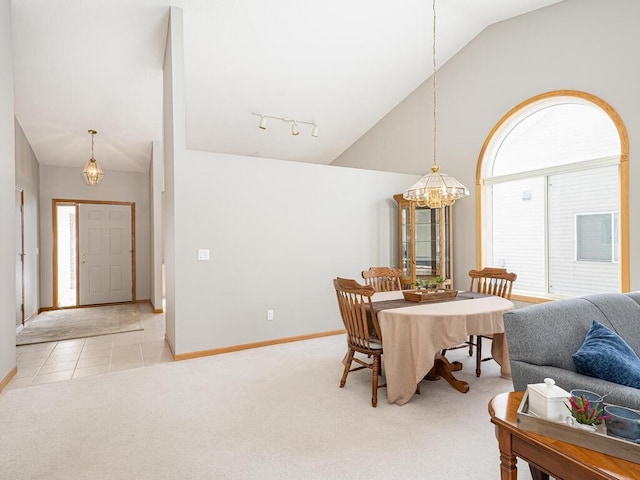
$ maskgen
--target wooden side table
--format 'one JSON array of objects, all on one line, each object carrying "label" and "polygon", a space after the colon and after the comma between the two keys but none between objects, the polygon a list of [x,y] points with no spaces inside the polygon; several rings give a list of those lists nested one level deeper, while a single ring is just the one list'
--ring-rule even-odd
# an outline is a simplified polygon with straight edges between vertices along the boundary
[{"label": "wooden side table", "polygon": [[491,420],[495,425],[501,460],[501,480],[517,480],[516,456],[529,463],[534,480],[548,480],[550,475],[558,480],[562,479],[599,480],[605,479],[614,480],[640,480],[640,464],[621,459],[538,434],[518,429],[517,423],[517,412],[524,392],[511,392],[498,395],[491,400],[488,407]]}]

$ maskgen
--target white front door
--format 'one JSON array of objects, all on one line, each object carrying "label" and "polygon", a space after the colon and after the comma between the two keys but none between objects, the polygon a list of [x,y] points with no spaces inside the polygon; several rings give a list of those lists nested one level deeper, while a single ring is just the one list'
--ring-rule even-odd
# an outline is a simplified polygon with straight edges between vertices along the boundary
[{"label": "white front door", "polygon": [[132,300],[132,256],[131,205],[101,204],[86,204],[82,203],[78,205],[79,211],[78,227],[79,237],[79,305],[125,302]]}]

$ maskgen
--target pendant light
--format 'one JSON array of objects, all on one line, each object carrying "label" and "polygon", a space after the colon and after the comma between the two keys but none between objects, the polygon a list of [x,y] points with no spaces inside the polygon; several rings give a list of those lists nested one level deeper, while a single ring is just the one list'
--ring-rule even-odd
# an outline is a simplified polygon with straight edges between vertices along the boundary
[{"label": "pendant light", "polygon": [[91,134],[91,157],[89,161],[85,166],[82,171],[82,175],[88,185],[93,186],[98,185],[101,181],[104,175],[102,170],[94,157],[94,136],[98,132],[94,130],[88,130],[88,133]]},{"label": "pendant light", "polygon": [[437,162],[437,93],[436,88],[437,84],[436,79],[436,0],[432,0],[433,8],[432,64],[433,68],[432,77],[433,101],[433,164],[431,168],[431,173],[426,174],[422,178],[403,193],[403,198],[407,200],[415,201],[419,207],[440,208],[451,205],[457,200],[469,195],[469,190],[454,178],[440,172]]}]

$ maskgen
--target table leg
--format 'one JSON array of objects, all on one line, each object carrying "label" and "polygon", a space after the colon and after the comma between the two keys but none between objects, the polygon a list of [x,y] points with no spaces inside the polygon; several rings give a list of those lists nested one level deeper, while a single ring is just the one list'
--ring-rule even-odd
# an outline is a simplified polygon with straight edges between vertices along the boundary
[{"label": "table leg", "polygon": [[500,476],[501,480],[517,480],[517,459],[512,450],[512,438],[509,432],[500,428],[496,428],[496,432],[498,440],[500,455]]},{"label": "table leg", "polygon": [[462,393],[466,393],[469,391],[469,387],[468,383],[460,380],[453,376],[452,372],[461,370],[463,365],[459,362],[454,362],[452,363],[440,353],[436,356],[434,365],[425,378],[428,380],[437,380],[441,377],[443,378],[458,391]]}]

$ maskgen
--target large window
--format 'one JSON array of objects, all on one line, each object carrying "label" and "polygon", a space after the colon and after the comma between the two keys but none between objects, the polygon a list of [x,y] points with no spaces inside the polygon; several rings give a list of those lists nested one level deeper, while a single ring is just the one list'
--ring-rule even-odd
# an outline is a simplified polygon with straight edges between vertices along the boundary
[{"label": "large window", "polygon": [[524,103],[505,116],[486,141],[482,154],[479,183],[482,187],[480,259],[483,266],[505,267],[519,275],[513,292],[528,297],[569,297],[602,292],[619,292],[628,287],[628,270],[623,263],[628,260],[622,239],[626,238],[625,201],[627,177],[626,132],[615,111],[601,100],[583,93],[567,91],[542,95]]}]

